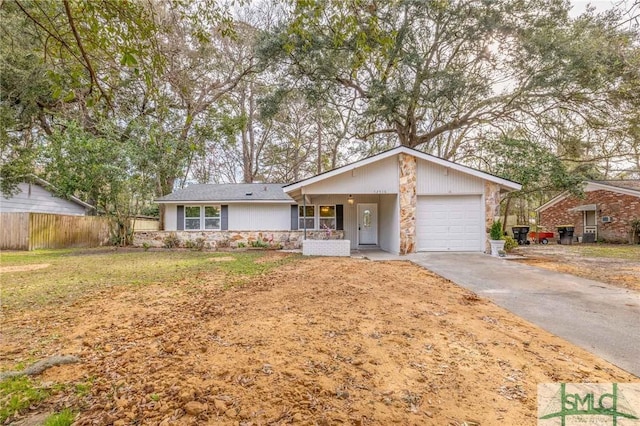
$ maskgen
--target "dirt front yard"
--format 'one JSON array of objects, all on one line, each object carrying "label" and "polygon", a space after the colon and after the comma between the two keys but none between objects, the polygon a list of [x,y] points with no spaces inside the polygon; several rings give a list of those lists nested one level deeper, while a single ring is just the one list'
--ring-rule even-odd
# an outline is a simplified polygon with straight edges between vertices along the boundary
[{"label": "dirt front yard", "polygon": [[[47,269],[6,273],[1,277],[10,297],[3,321],[3,343],[0,348],[0,370],[14,370],[52,355],[76,355],[81,362],[50,368],[30,382],[34,388],[47,390],[47,397],[6,417],[6,423],[68,408],[77,415],[76,425],[137,424],[185,425],[206,424],[253,425],[303,424],[318,425],[351,424],[357,425],[416,424],[451,425],[536,425],[536,384],[556,382],[627,382],[639,379],[425,270],[405,262],[379,263],[361,259],[307,258],[276,253],[234,254],[187,253],[177,261],[167,253],[146,253],[65,257],[41,260],[34,256],[33,264],[51,263]],[[35,294],[35,282],[49,280],[47,286],[68,286],[68,290],[32,304],[24,302]],[[91,274],[89,266],[110,268],[118,282],[104,282],[100,271]],[[75,277],[72,283],[62,280],[64,270]],[[137,277],[156,264],[145,281]],[[160,271],[168,263],[173,274]]]},{"label": "dirt front yard", "polygon": [[637,291],[640,291],[640,245],[585,244],[567,245],[552,244],[546,245],[539,245],[521,246],[515,251],[524,257],[518,261],[531,265],[582,277]]}]

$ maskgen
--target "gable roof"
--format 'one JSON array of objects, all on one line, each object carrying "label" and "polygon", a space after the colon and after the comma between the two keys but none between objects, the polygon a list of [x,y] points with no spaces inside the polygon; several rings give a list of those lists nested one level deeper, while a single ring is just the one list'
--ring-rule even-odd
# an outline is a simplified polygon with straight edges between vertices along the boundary
[{"label": "gable roof", "polygon": [[158,203],[171,203],[182,202],[186,203],[195,202],[232,202],[236,203],[249,202],[292,203],[294,202],[292,198],[282,190],[283,184],[256,183],[244,184],[193,184],[162,197],[155,200]]},{"label": "gable roof", "polygon": [[[584,192],[591,192],[599,190],[603,190],[621,194],[635,196],[640,198],[640,180],[612,180],[608,181],[604,180],[598,181],[586,181],[582,183],[585,185]],[[546,203],[534,210],[537,212],[541,212],[551,207],[564,199],[571,194],[567,191],[566,191],[553,198]]]},{"label": "gable roof", "polygon": [[520,190],[522,186],[519,183],[511,181],[465,166],[404,146],[399,146],[369,157],[329,171],[290,184],[284,185],[284,191],[289,193],[306,186],[343,173],[384,159],[402,153],[410,155],[426,161],[440,165],[482,179],[496,183],[509,190]]},{"label": "gable roof", "polygon": [[87,209],[92,210],[96,210],[96,207],[83,201],[76,197],[72,195],[67,196],[63,197],[57,195],[57,189],[54,185],[43,179],[33,174],[24,175],[25,183],[35,184],[42,187],[46,189],[50,192],[55,196],[59,198],[68,200],[77,204]]}]

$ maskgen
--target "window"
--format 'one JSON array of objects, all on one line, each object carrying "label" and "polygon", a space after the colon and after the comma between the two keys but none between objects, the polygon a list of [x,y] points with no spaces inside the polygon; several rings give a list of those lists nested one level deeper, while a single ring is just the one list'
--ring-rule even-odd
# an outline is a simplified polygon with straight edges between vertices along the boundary
[{"label": "window", "polygon": [[214,229],[216,230],[220,229],[220,208],[216,206],[205,206],[204,211],[205,209],[205,218],[204,216],[205,229],[209,230]]},{"label": "window", "polygon": [[221,221],[220,206],[185,206],[184,210],[185,222],[184,230],[199,230],[203,229],[208,230],[219,230]]},{"label": "window", "polygon": [[319,213],[320,229],[331,229],[336,230],[336,210],[335,206],[319,206]]},{"label": "window", "polygon": [[315,206],[311,205],[306,207],[305,211],[305,206],[299,205],[299,210],[298,214],[299,218],[299,229],[315,229]]},{"label": "window", "polygon": [[200,206],[185,206],[185,230],[200,230]]}]

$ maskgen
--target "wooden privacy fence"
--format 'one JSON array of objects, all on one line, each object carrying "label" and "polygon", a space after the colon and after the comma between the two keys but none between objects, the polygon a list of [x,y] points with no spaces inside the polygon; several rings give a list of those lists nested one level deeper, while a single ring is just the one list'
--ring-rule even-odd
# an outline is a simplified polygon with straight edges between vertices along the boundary
[{"label": "wooden privacy fence", "polygon": [[110,230],[109,220],[104,217],[60,215],[56,214],[26,213],[0,213],[0,249],[25,250],[48,248],[93,247],[104,245],[109,242]]}]

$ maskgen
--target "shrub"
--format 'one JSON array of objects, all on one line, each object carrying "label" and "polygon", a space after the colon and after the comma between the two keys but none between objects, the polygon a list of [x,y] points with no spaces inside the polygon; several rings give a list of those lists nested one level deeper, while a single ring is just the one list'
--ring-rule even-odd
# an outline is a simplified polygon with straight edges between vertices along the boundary
[{"label": "shrub", "polygon": [[250,242],[251,247],[258,248],[268,248],[269,246],[269,244],[261,239],[260,237],[259,239]]},{"label": "shrub", "polygon": [[500,220],[494,220],[490,230],[490,236],[491,240],[500,240],[504,238],[502,230],[502,225]]},{"label": "shrub", "polygon": [[170,234],[166,236],[163,240],[163,244],[165,248],[175,248],[180,247],[181,240],[180,242],[180,240],[174,232],[171,232]]},{"label": "shrub", "polygon": [[199,237],[194,240],[186,240],[184,244],[185,248],[187,248],[196,251],[203,251],[206,246],[206,239],[202,237]]},{"label": "shrub", "polygon": [[513,237],[509,236],[504,236],[503,238],[505,241],[504,249],[506,252],[510,252],[514,249],[518,247],[518,243]]},{"label": "shrub", "polygon": [[148,242],[144,242],[142,245],[142,246],[144,250],[144,251],[148,251],[151,246]]}]

